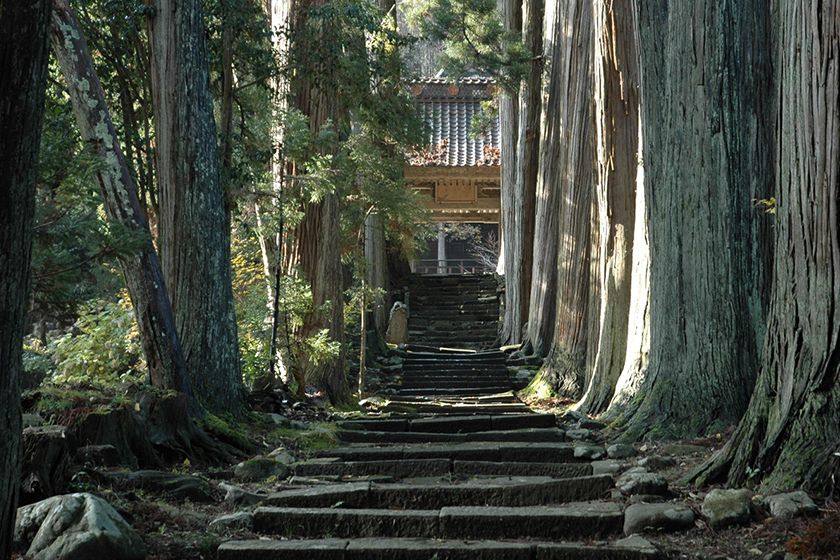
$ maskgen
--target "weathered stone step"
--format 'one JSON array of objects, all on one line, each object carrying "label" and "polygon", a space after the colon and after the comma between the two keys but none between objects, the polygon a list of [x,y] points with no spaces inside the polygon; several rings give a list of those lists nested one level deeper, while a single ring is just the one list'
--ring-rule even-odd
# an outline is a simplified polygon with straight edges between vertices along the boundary
[{"label": "weathered stone step", "polygon": [[479,375],[484,374],[494,373],[498,374],[507,373],[507,366],[502,363],[488,362],[481,364],[455,363],[421,363],[411,362],[402,364],[402,371],[407,374],[415,374],[444,375],[452,373],[475,374]]},{"label": "weathered stone step", "polygon": [[508,382],[506,385],[500,385],[480,387],[441,387],[409,388],[400,389],[397,393],[398,397],[407,396],[448,396],[453,395],[460,396],[483,395],[489,395],[503,393],[511,390],[511,386]]},{"label": "weathered stone step", "polygon": [[418,362],[431,360],[436,361],[462,361],[469,362],[493,360],[494,361],[504,361],[506,358],[505,354],[499,351],[467,352],[442,352],[410,351],[406,357],[406,361]]},{"label": "weathered stone step", "polygon": [[496,462],[504,461],[519,462],[575,462],[574,446],[566,443],[536,442],[475,442],[467,444],[410,444],[399,446],[361,448],[357,447],[342,447],[323,450],[316,454],[320,457],[336,457],[349,461],[420,459],[445,458],[459,460],[487,461]]},{"label": "weathered stone step", "polygon": [[476,432],[472,433],[401,432],[383,432],[352,430],[338,431],[339,440],[350,443],[416,443],[449,442],[498,441],[543,442],[562,442],[565,438],[565,432],[557,428],[530,429]]},{"label": "weathered stone step", "polygon": [[387,404],[400,404],[404,406],[415,407],[419,406],[424,407],[470,407],[474,408],[491,406],[498,407],[506,405],[517,406],[522,405],[512,391],[499,392],[468,394],[420,394],[392,394]]},{"label": "weathered stone step", "polygon": [[390,401],[382,410],[391,413],[430,413],[446,415],[516,413],[522,413],[531,411],[529,407],[521,403],[482,404],[468,403],[453,404],[447,403],[426,403],[395,399]]},{"label": "weathered stone step", "polygon": [[419,536],[435,538],[457,538],[461,539],[490,538],[514,539],[527,538],[553,539],[588,538],[601,538],[620,533],[623,525],[623,513],[620,505],[608,502],[567,503],[559,506],[489,507],[479,506],[444,507],[439,509],[414,510],[315,508],[261,507],[254,511],[254,528],[257,533],[293,537],[317,537],[327,534],[337,537],[402,537]]},{"label": "weathered stone step", "polygon": [[[294,464],[292,468],[295,475],[311,477],[326,476],[361,476],[378,475],[391,476],[397,478],[405,478],[427,476],[446,476],[450,474],[454,466],[450,460],[443,459],[365,461],[356,462],[332,459],[316,459]],[[591,474],[591,470],[584,474]]]},{"label": "weathered stone step", "polygon": [[545,477],[507,477],[470,480],[457,484],[435,482],[423,483],[380,483],[360,482],[333,484],[286,490],[268,495],[262,502],[267,505],[289,507],[335,507],[337,503],[343,508],[435,509],[466,504],[485,506],[522,506],[556,504],[576,501],[601,499],[614,486],[611,475],[592,475],[594,476],[561,479]]},{"label": "weathered stone step", "polygon": [[439,417],[431,416],[354,420],[342,422],[337,424],[341,429],[354,429],[361,430],[406,432],[404,431],[447,433],[511,430],[533,428],[549,428],[556,427],[556,417],[552,414],[526,413],[528,414],[472,415]]},{"label": "weathered stone step", "polygon": [[390,476],[396,478],[414,478],[423,476],[440,477],[452,474],[460,476],[542,476],[556,478],[568,478],[590,476],[594,472],[591,463],[525,463],[470,461],[439,459],[364,461],[353,462],[339,460],[335,458],[316,459],[294,464],[292,468],[294,475],[308,477],[331,476]]},{"label": "weathered stone step", "polygon": [[383,538],[349,539],[328,538],[313,540],[266,540],[228,541],[219,546],[217,560],[428,560],[433,558],[437,560],[659,560],[664,558],[656,549],[615,545],[542,542],[524,542],[456,539],[444,540],[417,538]]},{"label": "weathered stone step", "polygon": [[410,388],[414,386],[433,386],[437,387],[460,386],[466,384],[477,387],[509,383],[509,376],[496,374],[492,375],[459,374],[441,375],[433,375],[412,374],[403,376],[402,386],[405,388]]}]

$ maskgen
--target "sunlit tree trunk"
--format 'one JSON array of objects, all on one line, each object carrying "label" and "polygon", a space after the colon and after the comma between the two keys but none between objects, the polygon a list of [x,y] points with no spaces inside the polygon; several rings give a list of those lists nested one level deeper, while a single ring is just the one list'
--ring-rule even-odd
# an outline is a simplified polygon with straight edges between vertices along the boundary
[{"label": "sunlit tree trunk", "polygon": [[[521,266],[523,245],[521,216],[522,200],[518,195],[522,193],[517,185],[518,149],[519,98],[518,93],[502,90],[499,94],[501,188],[500,206],[501,258],[500,267],[505,279],[505,294],[502,339],[504,343],[515,344],[520,342],[525,319],[523,315],[523,294],[521,290],[522,272]],[[521,29],[522,22],[521,1],[515,0],[497,0],[497,6],[502,17],[505,29],[511,31]]]},{"label": "sunlit tree trunk", "polygon": [[19,378],[22,369],[21,356],[31,277],[31,257],[35,201],[36,165],[40,144],[47,70],[50,0],[0,0],[0,128],[0,272],[0,407],[0,541],[0,558],[11,557],[20,475],[20,454],[21,418]]},{"label": "sunlit tree trunk", "polygon": [[594,84],[597,170],[595,185],[597,227],[599,240],[596,246],[594,280],[598,285],[599,298],[590,312],[591,323],[595,330],[590,346],[594,359],[585,393],[579,405],[580,409],[593,415],[607,409],[626,359],[632,280],[632,256],[636,215],[636,181],[639,164],[639,111],[640,93],[636,22],[637,1],[594,0]]},{"label": "sunlit tree trunk", "polygon": [[[340,211],[341,203],[337,194],[329,193],[319,202],[305,204],[303,222],[295,228],[288,251],[288,261],[299,267],[311,288],[316,311],[307,318],[301,336],[309,336],[325,328],[332,340],[341,343],[341,351],[336,359],[307,368],[307,383],[324,390],[333,404],[349,400],[349,385],[345,372],[343,275],[341,266]],[[290,85],[292,104],[309,118],[310,132],[315,135],[329,122],[335,127],[342,122],[338,100],[333,89],[314,82],[312,76],[302,72],[297,74]],[[300,0],[293,5],[291,18],[293,25],[291,49],[302,48],[303,44],[298,41],[300,34],[313,31],[305,29],[311,7],[324,4],[329,0]],[[334,40],[329,31],[329,26],[322,23],[320,41]],[[331,72],[330,61],[323,61],[327,75]],[[332,78],[325,74],[324,79],[328,81]]]},{"label": "sunlit tree trunk", "polygon": [[96,175],[104,202],[105,211],[110,221],[124,228],[136,238],[137,248],[130,253],[118,255],[134,308],[142,344],[153,385],[181,392],[191,398],[191,389],[170,303],[161,267],[131,173],[122,152],[98,76],[95,70],[88,47],[77,20],[64,0],[53,0],[52,33],[52,46],[66,83],[82,139],[100,160]]},{"label": "sunlit tree trunk", "polygon": [[775,260],[771,304],[759,378],[747,412],[729,443],[700,473],[701,481],[726,478],[731,485],[741,485],[754,476],[760,478],[766,491],[804,487],[819,493],[835,488],[840,448],[840,308],[840,238],[838,156],[840,149],[840,18],[840,1],[819,2],[776,2],[780,16],[775,66],[778,97],[777,130],[774,143],[778,161],[776,168]]},{"label": "sunlit tree trunk", "polygon": [[623,422],[626,438],[694,436],[736,422],[744,411],[752,388],[763,331],[764,316],[761,295],[764,261],[759,247],[768,242],[759,235],[759,216],[753,206],[753,199],[765,197],[772,184],[770,122],[769,8],[758,0],[711,3],[697,1],[673,2],[658,0],[639,3],[645,184],[650,240],[650,352],[648,365],[634,381],[625,379],[611,412]]},{"label": "sunlit tree trunk", "polygon": [[580,392],[586,351],[587,317],[590,283],[590,233],[593,184],[593,135],[591,106],[592,3],[555,1],[547,3],[545,33],[546,73],[544,81],[542,124],[532,284],[528,329],[528,339],[536,354],[545,355],[550,348],[547,364],[533,382],[532,389],[546,384],[551,391],[574,395]]},{"label": "sunlit tree trunk", "polygon": [[207,53],[201,1],[197,0],[159,0],[149,22],[160,203],[160,247],[163,266],[190,379],[197,398],[212,412],[242,413],[244,400],[231,280],[229,227],[226,217],[224,192],[221,185],[216,130],[209,84]]}]

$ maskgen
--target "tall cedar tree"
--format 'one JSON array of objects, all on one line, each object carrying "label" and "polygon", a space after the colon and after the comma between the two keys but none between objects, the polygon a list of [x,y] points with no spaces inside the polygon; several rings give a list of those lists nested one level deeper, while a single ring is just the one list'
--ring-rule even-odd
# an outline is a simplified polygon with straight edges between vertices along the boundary
[{"label": "tall cedar tree", "polygon": [[35,199],[36,163],[39,151],[44,106],[50,10],[50,0],[0,0],[0,128],[0,272],[0,406],[0,491],[0,558],[10,558],[19,486],[21,421],[19,377],[22,368],[21,355],[31,276],[31,255]]},{"label": "tall cedar tree", "polygon": [[244,396],[231,279],[230,250],[230,228],[220,174],[219,155],[210,86],[202,2],[198,0],[158,0],[149,18],[149,28],[160,200],[159,233],[162,264],[189,375],[196,397],[210,412],[240,414],[244,409]]},{"label": "tall cedar tree", "polygon": [[767,490],[803,487],[822,492],[833,487],[840,463],[840,334],[840,248],[840,175],[837,168],[840,151],[840,39],[840,2],[790,2],[778,0],[774,12],[780,15],[775,68],[778,87],[777,129],[774,145],[778,159],[775,178],[777,198],[774,275],[766,341],[763,352],[761,372],[748,409],[730,442],[712,462],[700,471],[701,480],[727,478],[731,485],[743,485],[748,478],[759,477]]}]

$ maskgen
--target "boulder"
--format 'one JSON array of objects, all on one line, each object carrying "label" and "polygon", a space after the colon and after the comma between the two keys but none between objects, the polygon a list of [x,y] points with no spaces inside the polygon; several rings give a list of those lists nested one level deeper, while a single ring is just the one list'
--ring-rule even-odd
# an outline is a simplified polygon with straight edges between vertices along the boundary
[{"label": "boulder", "polygon": [[288,466],[270,457],[258,456],[242,462],[236,465],[234,469],[234,475],[236,479],[246,482],[258,482],[263,481],[271,477],[281,478],[285,478],[289,475],[289,470]]},{"label": "boulder", "polygon": [[255,505],[263,500],[267,497],[267,494],[263,494],[252,492],[235,485],[227,483],[220,483],[219,488],[225,492],[224,501],[232,504],[236,506],[250,506]]},{"label": "boulder", "polygon": [[733,525],[747,525],[751,519],[751,504],[752,492],[746,489],[714,489],[707,494],[701,508],[701,512],[713,528],[721,528]]},{"label": "boulder", "polygon": [[296,458],[284,447],[279,447],[273,451],[268,454],[268,458],[269,457],[278,462],[284,465],[288,466],[296,462]]},{"label": "boulder", "polygon": [[591,441],[593,437],[592,431],[587,429],[567,429],[566,432],[566,437],[571,440],[580,441]]},{"label": "boulder", "polygon": [[764,499],[763,503],[773,517],[784,518],[789,518],[816,514],[818,510],[816,505],[805,491],[797,491],[773,495]]},{"label": "boulder", "polygon": [[408,308],[403,302],[395,302],[391,310],[386,335],[386,342],[393,344],[404,344],[408,342],[408,319],[409,315]]},{"label": "boulder", "polygon": [[649,541],[638,535],[633,535],[614,541],[614,547],[647,552],[652,552],[656,550],[656,547]]},{"label": "boulder", "polygon": [[26,557],[32,560],[89,560],[95,558],[113,560],[142,560],[145,556],[144,544],[139,536],[114,508],[103,499],[89,493],[79,493],[53,497],[18,509],[14,535],[15,547],[26,551]]},{"label": "boulder", "polygon": [[625,495],[645,494],[664,495],[668,495],[668,483],[664,477],[656,473],[651,473],[637,467],[624,472],[617,480],[615,485]]},{"label": "boulder", "polygon": [[599,445],[582,443],[579,443],[574,446],[574,458],[578,458],[596,460],[603,458],[606,454],[604,447]]},{"label": "boulder", "polygon": [[690,529],[694,525],[695,514],[689,507],[681,504],[661,503],[642,503],[630,505],[625,511],[624,534],[629,535],[649,530],[669,532]]},{"label": "boulder", "polygon": [[583,418],[577,423],[577,427],[580,428],[594,430],[600,430],[605,429],[607,425],[603,422],[595,420],[588,418]]},{"label": "boulder", "polygon": [[608,446],[606,450],[609,457],[613,459],[623,459],[633,457],[638,453],[632,445],[617,443]]},{"label": "boulder", "polygon": [[625,465],[619,461],[611,460],[595,460],[597,461],[592,461],[593,475],[609,474],[612,475],[619,473],[623,469]]},{"label": "boulder", "polygon": [[208,525],[208,530],[215,533],[220,534],[242,530],[252,530],[253,526],[253,514],[245,511],[221,516],[215,519]]},{"label": "boulder", "polygon": [[38,426],[24,429],[22,435],[23,458],[22,462],[20,504],[25,505],[65,492],[70,479],[71,451],[73,445],[66,426]]},{"label": "boulder", "polygon": [[45,422],[43,418],[40,414],[36,413],[22,413],[22,428],[36,427],[43,426]]}]

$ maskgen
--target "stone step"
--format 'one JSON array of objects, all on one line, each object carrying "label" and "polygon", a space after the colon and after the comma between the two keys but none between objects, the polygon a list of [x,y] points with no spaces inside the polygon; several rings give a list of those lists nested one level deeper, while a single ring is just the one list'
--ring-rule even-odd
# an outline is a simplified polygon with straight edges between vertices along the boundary
[{"label": "stone step", "polygon": [[420,375],[412,374],[414,375],[404,375],[401,386],[405,388],[410,388],[418,386],[423,386],[444,387],[468,385],[477,387],[488,386],[497,386],[501,384],[509,383],[509,377],[506,375],[471,375],[455,374],[438,376]]},{"label": "stone step", "polygon": [[472,403],[421,403],[395,399],[390,401],[381,410],[387,413],[431,413],[443,415],[516,413],[523,413],[531,411],[529,407],[521,403],[480,404]]},{"label": "stone step", "polygon": [[443,352],[437,351],[433,352],[428,349],[423,349],[413,350],[409,347],[406,360],[446,359],[481,360],[492,359],[505,360],[507,355],[500,351],[468,352]]},{"label": "stone step", "polygon": [[493,395],[512,390],[509,382],[506,385],[497,385],[480,387],[436,387],[414,388],[405,388],[398,390],[396,394],[398,397],[413,396],[439,396],[443,395],[450,396]]},{"label": "stone step", "polygon": [[399,479],[425,476],[434,477],[441,477],[453,474],[457,476],[540,476],[556,478],[568,478],[590,476],[594,472],[591,463],[523,463],[449,460],[444,459],[395,460],[373,461],[343,461],[333,458],[316,459],[294,464],[292,468],[295,475],[306,477],[333,476],[389,476]]},{"label": "stone step", "polygon": [[228,541],[218,547],[217,560],[430,560],[540,560],[659,560],[665,558],[655,548],[624,545],[541,542],[523,542],[484,540],[443,540],[420,538],[382,538],[350,539],[329,538],[314,540],[262,540]]},{"label": "stone step", "polygon": [[422,510],[401,510],[375,509],[259,507],[254,512],[254,529],[257,533],[291,537],[319,537],[326,534],[336,537],[412,537],[474,539],[490,538],[513,539],[532,538],[545,539],[602,538],[620,533],[623,526],[623,513],[620,505],[608,502],[566,503],[559,506],[489,507],[483,506],[461,506]]},{"label": "stone step", "polygon": [[[343,461],[332,459],[316,459],[291,465],[295,475],[308,477],[329,476],[367,476],[378,475],[391,476],[395,478],[405,478],[427,476],[448,476],[453,468],[453,463],[447,459],[392,460],[378,461]],[[591,474],[591,469],[587,474]]]},{"label": "stone step", "polygon": [[340,507],[345,508],[438,509],[449,506],[460,506],[466,504],[484,506],[522,506],[556,504],[603,498],[614,485],[611,475],[594,475],[592,476],[560,479],[545,477],[501,477],[482,479],[471,479],[457,484],[435,481],[420,483],[383,483],[357,482],[321,485],[305,488],[290,489],[270,494],[262,502],[270,506],[295,507]]},{"label": "stone step", "polygon": [[551,414],[527,413],[529,414],[473,415],[438,417],[430,416],[354,420],[337,423],[340,428],[347,429],[378,431],[392,431],[403,432],[408,431],[446,433],[510,430],[534,428],[551,428],[556,427],[556,416]]},{"label": "stone step", "polygon": [[357,447],[341,447],[317,451],[317,457],[335,457],[349,461],[424,459],[444,458],[458,460],[501,462],[507,461],[516,462],[575,462],[574,445],[565,443],[537,442],[475,442],[467,444],[409,444],[398,446],[361,448]]},{"label": "stone step", "polygon": [[521,403],[511,391],[469,394],[431,394],[432,388],[427,393],[421,392],[417,394],[394,394],[389,397],[388,404],[397,404],[412,407],[468,407],[485,407],[490,406],[497,407],[505,405],[521,406]]},{"label": "stone step", "polygon": [[565,432],[557,428],[537,428],[516,430],[488,431],[469,433],[402,432],[383,432],[352,430],[338,431],[338,440],[349,443],[375,443],[379,444],[392,443],[468,442],[479,441],[508,441],[531,442],[561,442],[565,440]]}]

